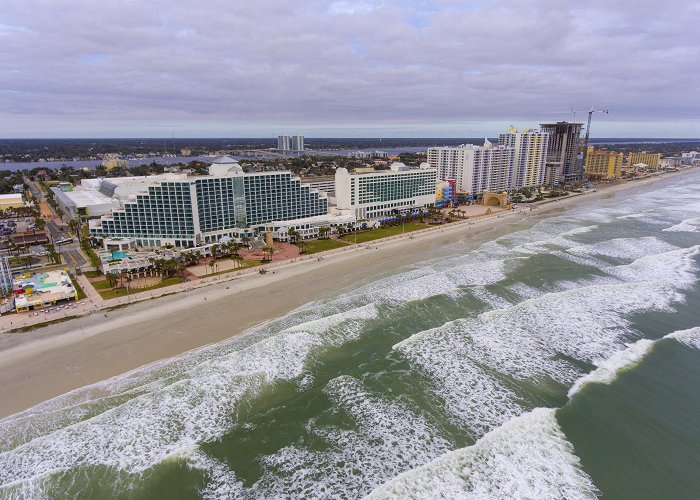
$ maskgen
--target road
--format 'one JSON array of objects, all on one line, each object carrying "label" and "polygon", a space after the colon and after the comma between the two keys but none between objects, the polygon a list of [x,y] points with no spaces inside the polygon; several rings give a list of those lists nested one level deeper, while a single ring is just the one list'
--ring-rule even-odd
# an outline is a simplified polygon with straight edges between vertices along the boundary
[{"label": "road", "polygon": [[63,224],[60,218],[53,211],[45,200],[44,194],[40,187],[34,182],[25,177],[25,182],[28,186],[33,196],[38,199],[42,210],[42,216],[46,223],[46,228],[54,242],[61,239],[68,238],[73,238],[75,243],[60,246],[56,245],[56,249],[60,252],[63,262],[67,264],[72,268],[76,268],[85,264],[86,260],[79,251],[79,245],[76,237],[70,233],[68,226]]}]

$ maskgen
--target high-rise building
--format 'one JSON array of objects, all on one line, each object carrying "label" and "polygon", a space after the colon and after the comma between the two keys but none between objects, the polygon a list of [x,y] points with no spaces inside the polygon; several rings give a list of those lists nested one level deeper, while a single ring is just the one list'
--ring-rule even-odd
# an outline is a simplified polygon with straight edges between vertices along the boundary
[{"label": "high-rise building", "polygon": [[[328,203],[326,195],[314,190],[287,171],[244,173],[236,161],[229,158],[219,158],[210,168],[210,175],[189,177],[175,176],[170,178],[159,176],[155,181],[126,184],[123,198],[114,200],[120,207],[110,214],[89,222],[91,235],[97,239],[121,237],[134,238],[139,246],[162,246],[168,244],[178,247],[187,247],[217,241],[224,236],[237,237],[237,229],[258,227],[268,222],[289,220],[328,214]],[[110,185],[98,187],[103,192],[111,192],[111,196],[119,196],[119,178],[102,181]]]},{"label": "high-rise building", "polygon": [[389,170],[383,170],[366,173],[351,173],[345,168],[337,168],[335,178],[335,193],[338,210],[347,210],[358,219],[369,218],[376,218],[413,211],[434,204],[436,200],[437,170],[424,163],[417,169],[408,168],[402,163],[395,162]]},{"label": "high-rise building", "polygon": [[291,136],[287,135],[279,135],[277,149],[284,151],[304,151],[304,135],[295,135]]},{"label": "high-rise building", "polygon": [[299,151],[304,151],[304,136],[302,135],[293,135],[295,136],[291,136],[291,141],[290,145],[292,150]]},{"label": "high-rise building", "polygon": [[545,176],[544,183],[549,185],[564,182],[573,182],[583,180],[584,174],[582,166],[579,161],[580,136],[583,123],[561,122],[541,124],[541,131],[549,134]]},{"label": "high-rise building", "polygon": [[277,149],[285,151],[287,151],[291,149],[291,139],[289,135],[279,135],[278,138],[278,144]]},{"label": "high-rise building", "polygon": [[499,144],[514,148],[515,179],[513,184],[514,188],[530,187],[539,186],[544,184],[549,138],[549,134],[538,130],[524,130],[520,132],[511,126],[508,133],[500,134],[499,139]]},{"label": "high-rise building", "polygon": [[658,170],[661,157],[661,153],[649,153],[645,151],[641,152],[633,152],[629,153],[628,159],[627,163],[631,166],[642,163],[646,164],[648,168],[654,170]]},{"label": "high-rise building", "polygon": [[589,178],[593,178],[616,179],[621,177],[624,154],[604,149],[596,149],[590,145],[586,157],[586,164],[585,168],[586,174]]},{"label": "high-rise building", "polygon": [[457,191],[477,196],[482,194],[484,190],[496,192],[513,189],[515,180],[514,147],[501,145],[495,146],[487,140],[482,147],[469,144],[452,147],[433,147],[428,149],[428,162],[430,166],[437,169],[439,180],[455,179]]},{"label": "high-rise building", "polygon": [[10,265],[7,257],[4,256],[0,256],[0,297],[7,295],[12,291],[12,275]]}]

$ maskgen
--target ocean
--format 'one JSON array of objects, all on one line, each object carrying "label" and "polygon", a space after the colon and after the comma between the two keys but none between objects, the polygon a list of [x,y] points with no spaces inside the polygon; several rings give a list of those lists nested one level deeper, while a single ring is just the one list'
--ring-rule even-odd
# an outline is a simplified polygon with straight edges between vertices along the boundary
[{"label": "ocean", "polygon": [[517,223],[513,231],[489,241],[470,239],[447,247],[417,264],[385,273],[259,326],[238,337],[68,393],[0,421],[0,498],[360,498],[587,499],[700,498],[700,291],[697,284],[700,261],[700,172],[691,172],[579,204],[566,211]]}]

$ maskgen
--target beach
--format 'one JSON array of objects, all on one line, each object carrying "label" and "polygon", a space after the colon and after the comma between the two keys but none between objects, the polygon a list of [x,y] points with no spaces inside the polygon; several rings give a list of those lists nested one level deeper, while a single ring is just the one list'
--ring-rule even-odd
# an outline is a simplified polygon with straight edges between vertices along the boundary
[{"label": "beach", "polygon": [[271,319],[277,318],[307,303],[328,297],[363,281],[408,265],[439,256],[442,248],[460,241],[473,241],[475,245],[532,224],[541,219],[579,205],[615,197],[620,193],[643,188],[659,180],[675,176],[665,176],[607,186],[594,193],[574,195],[541,205],[532,211],[515,211],[467,223],[454,223],[429,232],[408,234],[404,237],[358,246],[353,250],[279,266],[264,275],[254,273],[189,291],[135,303],[116,310],[103,311],[29,332],[3,334],[0,339],[0,417],[17,413],[48,399],[148,364],[224,340]]}]

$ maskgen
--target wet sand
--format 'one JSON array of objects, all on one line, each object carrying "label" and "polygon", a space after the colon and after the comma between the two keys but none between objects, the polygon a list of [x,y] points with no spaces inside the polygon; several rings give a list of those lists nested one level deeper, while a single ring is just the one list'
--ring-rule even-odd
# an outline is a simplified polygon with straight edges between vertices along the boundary
[{"label": "wet sand", "polygon": [[30,332],[7,334],[0,336],[0,417],[16,413],[51,398],[156,361],[227,339],[267,320],[279,317],[309,302],[325,298],[381,274],[449,252],[446,246],[464,240],[478,243],[497,237],[573,206],[615,196],[621,191],[644,187],[669,176],[610,186],[582,196],[572,196],[539,206],[531,212],[513,212],[472,222],[451,224],[440,230],[419,234],[407,234],[405,238],[359,245],[356,251],[333,254],[320,260],[309,260],[279,267],[265,275],[252,274],[230,281],[133,304],[111,312],[104,311]]}]

